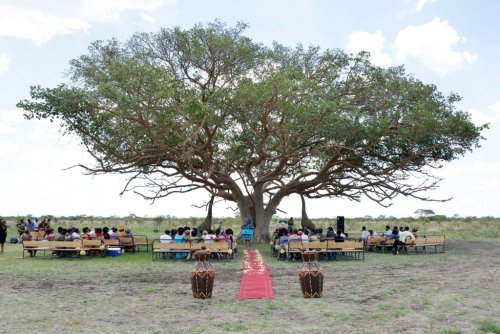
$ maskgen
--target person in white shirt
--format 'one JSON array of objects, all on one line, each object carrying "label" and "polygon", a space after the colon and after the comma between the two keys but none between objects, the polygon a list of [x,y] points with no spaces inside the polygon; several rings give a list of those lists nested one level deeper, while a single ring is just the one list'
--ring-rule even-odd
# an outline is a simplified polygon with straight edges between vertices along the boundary
[{"label": "person in white shirt", "polygon": [[305,242],[309,242],[309,232],[307,229],[302,231],[301,238],[303,243]]},{"label": "person in white shirt", "polygon": [[399,243],[400,247],[398,249],[397,253],[403,249],[407,239],[408,237],[413,243],[415,240],[415,238],[412,232],[409,231],[409,227],[407,225],[404,229],[404,231],[400,231],[399,234]]},{"label": "person in white shirt", "polygon": [[207,230],[209,231],[205,230],[203,232],[202,237],[205,243],[213,243],[215,238],[215,235],[212,229]]},{"label": "person in white shirt", "polygon": [[79,231],[79,229],[75,228],[73,228],[71,234],[71,238],[74,240],[80,240],[81,238]]},{"label": "person in white shirt", "polygon": [[163,243],[170,243],[172,242],[172,238],[170,234],[170,232],[171,231],[167,230],[166,229],[164,234],[160,236],[160,242]]},{"label": "person in white shirt", "polygon": [[[163,235],[160,236],[160,243],[171,243],[173,239],[171,235],[171,234],[170,230],[165,230]],[[162,258],[165,259],[167,255],[171,258],[173,258],[173,253],[162,252]]]},{"label": "person in white shirt", "polygon": [[368,231],[367,231],[365,226],[362,227],[361,237],[361,241],[362,241],[364,246],[366,247],[368,239],[370,235]]},{"label": "person in white shirt", "polygon": [[388,238],[392,237],[393,234],[391,229],[390,226],[387,226],[385,227],[386,231],[384,232],[384,236]]}]

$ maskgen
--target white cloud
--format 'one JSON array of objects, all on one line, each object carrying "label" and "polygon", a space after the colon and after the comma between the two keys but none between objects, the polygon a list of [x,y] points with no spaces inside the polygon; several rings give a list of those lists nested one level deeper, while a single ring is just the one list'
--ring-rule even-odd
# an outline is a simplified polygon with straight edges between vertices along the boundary
[{"label": "white cloud", "polygon": [[0,53],[0,74],[4,72],[8,71],[9,67],[9,62],[10,64],[11,59],[8,55],[4,53]]},{"label": "white cloud", "polygon": [[439,18],[435,18],[430,22],[420,26],[409,26],[399,31],[394,44],[396,51],[396,60],[403,61],[409,58],[414,58],[424,66],[435,72],[440,76],[444,76],[451,72],[459,70],[463,67],[465,63],[474,63],[477,58],[477,54],[466,51],[460,52],[453,49],[457,44],[465,42],[465,38],[460,36],[454,28],[450,26],[447,21],[443,21]]},{"label": "white cloud", "polygon": [[57,35],[65,35],[80,31],[87,31],[94,22],[111,22],[119,19],[122,12],[129,10],[142,12],[142,17],[147,16],[149,20],[154,19],[143,12],[146,12],[150,12],[168,4],[176,3],[176,0],[91,0],[59,1],[52,0],[40,1],[31,0],[20,2],[12,0],[6,0],[0,7],[0,37],[11,37],[29,40],[37,45],[40,45],[47,42]]},{"label": "white cloud", "polygon": [[9,141],[1,142],[0,140],[0,157],[3,158],[9,157],[11,154],[15,153],[18,149],[17,145]]},{"label": "white cloud", "polygon": [[5,135],[13,132],[16,130],[16,126],[20,123],[24,121],[23,112],[19,110],[0,110],[0,135]]},{"label": "white cloud", "polygon": [[146,21],[153,24],[155,23],[155,19],[154,17],[143,12],[142,14],[141,12],[141,17]]},{"label": "white cloud", "polygon": [[416,6],[416,11],[418,11],[422,10],[423,6],[427,4],[428,3],[436,1],[434,0],[418,0]]},{"label": "white cloud", "polygon": [[19,38],[29,40],[38,45],[46,43],[56,35],[64,35],[72,33],[79,30],[87,30],[91,25],[84,20],[77,18],[57,16],[55,15],[36,10],[29,10],[8,6],[2,6],[0,9],[0,36]]},{"label": "white cloud", "polygon": [[384,47],[385,39],[380,30],[378,30],[374,33],[370,33],[361,31],[352,32],[349,36],[349,41],[347,47],[349,51],[353,53],[357,53],[364,50],[370,52],[371,58],[372,63],[376,65],[384,66],[390,66],[392,61],[391,56],[383,51]]},{"label": "white cloud", "polygon": [[473,123],[477,125],[481,125],[487,123],[494,125],[500,121],[500,101],[497,102],[489,106],[486,111],[481,111],[478,109],[473,108],[468,110],[468,112],[471,116]]}]

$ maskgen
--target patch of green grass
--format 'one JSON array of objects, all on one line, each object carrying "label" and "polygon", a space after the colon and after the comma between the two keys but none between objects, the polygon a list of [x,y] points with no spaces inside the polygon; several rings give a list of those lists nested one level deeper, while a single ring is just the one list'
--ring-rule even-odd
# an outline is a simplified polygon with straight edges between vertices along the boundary
[{"label": "patch of green grass", "polygon": [[386,317],[382,314],[378,313],[372,313],[374,314],[369,314],[369,318],[373,319],[374,320],[381,320],[385,318]]},{"label": "patch of green grass", "polygon": [[350,294],[354,296],[360,295],[359,294],[359,292],[355,291],[351,291]]},{"label": "patch of green grass", "polygon": [[458,302],[462,302],[465,298],[463,296],[459,295],[454,295],[456,296],[453,296],[449,299],[452,301]]},{"label": "patch of green grass", "polygon": [[496,322],[494,320],[488,319],[486,319],[480,322],[480,327],[479,329],[484,332],[499,334],[500,334],[500,325]]},{"label": "patch of green grass", "polygon": [[265,307],[269,310],[277,310],[278,308],[278,304],[273,302],[271,303],[270,303]]},{"label": "patch of green grass", "polygon": [[463,333],[459,330],[455,330],[454,329],[450,330],[444,330],[439,333],[441,334],[459,334]]},{"label": "patch of green grass", "polygon": [[150,294],[155,292],[158,290],[154,287],[147,287],[143,289],[142,292],[144,294]]},{"label": "patch of green grass", "polygon": [[397,318],[403,317],[407,315],[407,309],[403,307],[398,309],[394,312],[394,316]]},{"label": "patch of green grass", "polygon": [[346,321],[351,320],[352,316],[348,314],[343,312],[335,311],[331,311],[333,312],[324,312],[322,316],[334,318],[337,320],[342,321]]},{"label": "patch of green grass", "polygon": [[382,304],[378,307],[382,310],[390,310],[392,307],[392,305],[390,304]]},{"label": "patch of green grass", "polygon": [[379,295],[381,298],[382,299],[387,299],[389,295],[389,292],[385,291],[381,291],[379,294]]},{"label": "patch of green grass", "polygon": [[239,323],[230,324],[226,324],[224,327],[225,331],[239,332],[248,330],[248,328],[241,322],[237,322]]}]

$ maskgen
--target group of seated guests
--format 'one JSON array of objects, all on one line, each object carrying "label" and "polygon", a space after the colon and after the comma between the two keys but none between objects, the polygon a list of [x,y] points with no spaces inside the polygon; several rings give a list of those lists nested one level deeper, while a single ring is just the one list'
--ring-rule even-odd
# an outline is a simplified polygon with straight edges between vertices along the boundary
[{"label": "group of seated guests", "polygon": [[[366,247],[370,238],[377,237],[383,237],[383,242],[390,240],[394,240],[394,242],[391,246],[393,255],[399,255],[399,252],[403,249],[405,244],[408,239],[414,241],[417,236],[418,228],[414,227],[411,231],[408,226],[402,227],[394,226],[391,230],[391,227],[387,225],[385,228],[385,232],[378,234],[372,230],[367,231],[365,226],[362,227],[361,239],[364,243]],[[372,251],[374,246],[373,245],[366,248],[368,251]],[[375,247],[380,248],[384,247],[384,244]]]},{"label": "group of seated guests", "polygon": [[[27,229],[22,232],[19,238],[19,242],[35,240],[56,241],[94,240],[107,240],[131,237],[133,236],[130,230],[126,229],[122,226],[110,228],[106,227],[97,227],[91,230],[89,227],[84,227],[81,233],[78,228],[74,227],[68,228],[59,227],[56,234],[53,229],[49,226],[45,229],[29,230]],[[123,247],[125,251],[134,251],[134,245],[124,245]],[[28,251],[31,257],[36,256],[36,250],[32,251]],[[57,251],[53,251],[53,255],[59,255]]]},{"label": "group of seated guests", "polygon": [[[187,226],[185,227],[180,227],[176,229],[166,230],[164,232],[160,237],[160,242],[163,243],[177,242],[175,243],[192,242],[203,242],[207,243],[218,242],[227,242],[232,252],[235,252],[237,247],[233,230],[229,228],[225,230],[218,228],[215,231],[211,229],[200,231],[196,228],[191,228]],[[178,253],[174,255],[178,259],[183,259],[188,257],[188,255],[192,256],[192,254],[184,253]],[[173,258],[173,255],[169,256]]]},{"label": "group of seated guests", "polygon": [[97,227],[91,230],[89,227],[84,227],[81,232],[78,228],[74,227],[68,228],[59,227],[56,234],[53,228],[48,227],[44,230],[40,229],[32,231],[28,230],[23,231],[20,237],[20,241],[29,240],[33,240],[33,232],[37,232],[35,236],[37,240],[58,241],[89,240],[96,239],[117,239],[120,237],[133,237],[133,236],[130,230],[123,227],[115,227],[111,228],[105,227]]},{"label": "group of seated guests", "polygon": [[[283,259],[286,252],[287,243],[292,240],[301,240],[302,242],[317,241],[323,241],[329,239],[338,242],[343,242],[348,237],[341,230],[335,231],[332,227],[328,227],[326,234],[323,233],[323,229],[319,228],[314,230],[304,229],[293,229],[281,228],[274,231],[271,244],[273,253],[278,259]],[[301,255],[299,254],[293,254],[292,260],[294,260]],[[331,254],[333,258],[336,254]],[[328,254],[329,258],[330,260],[330,254]]]},{"label": "group of seated guests", "polygon": [[404,227],[393,226],[392,231],[389,225],[385,227],[386,231],[384,233],[385,240],[393,239],[394,241],[392,248],[392,253],[395,255],[399,255],[399,252],[403,249],[406,242],[409,238],[411,241],[415,241],[416,233],[418,231],[415,227],[411,232],[408,226]]}]

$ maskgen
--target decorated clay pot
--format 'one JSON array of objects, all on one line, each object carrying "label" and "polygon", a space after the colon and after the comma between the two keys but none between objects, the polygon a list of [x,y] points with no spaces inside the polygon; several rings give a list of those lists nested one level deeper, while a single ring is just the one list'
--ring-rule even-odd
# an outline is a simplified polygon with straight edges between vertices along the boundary
[{"label": "decorated clay pot", "polygon": [[211,253],[205,250],[205,246],[203,246],[201,250],[196,252],[194,255],[196,261],[190,273],[192,289],[194,298],[204,299],[211,298],[214,284],[215,275],[215,271],[212,266],[208,261],[210,257]]},{"label": "decorated clay pot", "polygon": [[303,263],[299,273],[300,284],[301,288],[304,298],[319,298],[322,296],[323,286],[323,271],[320,267],[317,261],[317,255],[316,251],[303,251],[302,254]]}]

